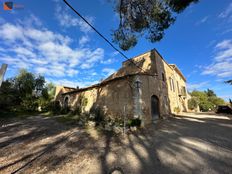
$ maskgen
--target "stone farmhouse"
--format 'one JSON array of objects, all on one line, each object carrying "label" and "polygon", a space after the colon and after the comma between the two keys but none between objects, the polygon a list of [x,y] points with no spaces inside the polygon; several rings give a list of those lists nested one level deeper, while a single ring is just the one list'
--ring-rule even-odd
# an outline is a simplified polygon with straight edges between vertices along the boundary
[{"label": "stone farmhouse", "polygon": [[97,84],[88,87],[77,89],[79,88],[71,88],[58,86],[56,90],[56,100],[59,101],[62,107],[68,107],[72,109],[81,108],[81,112],[89,113],[97,109],[101,111],[104,116],[116,119],[120,119],[126,115],[126,118],[141,118],[143,125],[151,123],[158,119],[177,112],[184,112],[188,111],[187,104],[187,98],[186,79],[176,65],[172,64],[168,64],[155,48],[154,49],[145,53],[132,58],[122,63],[122,67],[116,72],[101,82]]}]

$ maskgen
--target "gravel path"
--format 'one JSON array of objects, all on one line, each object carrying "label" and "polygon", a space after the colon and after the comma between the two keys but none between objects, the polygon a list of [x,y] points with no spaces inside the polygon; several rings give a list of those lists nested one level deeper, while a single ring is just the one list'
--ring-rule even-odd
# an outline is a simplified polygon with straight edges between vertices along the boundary
[{"label": "gravel path", "polygon": [[114,136],[110,133],[101,133],[93,129],[82,129],[77,127],[65,125],[54,120],[54,119],[37,116],[4,125],[0,127],[0,173],[22,173],[26,174],[37,173],[59,173],[63,174],[76,173],[86,174],[91,173],[107,173],[114,168],[121,168],[126,173],[136,174],[144,173],[148,174],[157,173],[177,173],[216,174],[231,173],[232,169],[232,118],[227,116],[219,116],[211,114],[186,114],[164,120],[154,126],[150,126],[145,130],[123,136]]}]

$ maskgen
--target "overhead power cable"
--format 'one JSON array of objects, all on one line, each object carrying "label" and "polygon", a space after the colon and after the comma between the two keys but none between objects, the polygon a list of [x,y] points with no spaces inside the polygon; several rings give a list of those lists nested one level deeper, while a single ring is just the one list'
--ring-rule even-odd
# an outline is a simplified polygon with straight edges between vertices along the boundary
[{"label": "overhead power cable", "polygon": [[89,26],[102,38],[115,50],[120,54],[124,57],[122,58],[124,58],[129,61],[136,66],[136,67],[145,72],[144,70],[133,61],[127,57],[124,53],[117,48],[102,34],[91,24],[90,25],[90,21],[89,23],[87,19],[86,19],[76,10],[65,0],[63,0],[68,7],[70,8]]}]

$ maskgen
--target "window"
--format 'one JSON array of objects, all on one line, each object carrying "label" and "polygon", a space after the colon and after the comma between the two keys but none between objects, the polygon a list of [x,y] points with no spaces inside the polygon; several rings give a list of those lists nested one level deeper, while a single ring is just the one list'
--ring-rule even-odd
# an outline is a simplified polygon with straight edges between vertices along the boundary
[{"label": "window", "polygon": [[162,75],[162,80],[165,81],[165,76],[163,72]]},{"label": "window", "polygon": [[169,79],[170,89],[172,92],[172,80],[170,76]]},{"label": "window", "polygon": [[174,81],[172,78],[172,87],[174,92],[175,92],[175,88]]},{"label": "window", "polygon": [[182,91],[181,91],[183,96],[184,96],[188,95],[186,94],[186,90],[185,86],[182,86]]},{"label": "window", "polygon": [[177,88],[179,95],[180,93],[179,84],[177,80]]}]

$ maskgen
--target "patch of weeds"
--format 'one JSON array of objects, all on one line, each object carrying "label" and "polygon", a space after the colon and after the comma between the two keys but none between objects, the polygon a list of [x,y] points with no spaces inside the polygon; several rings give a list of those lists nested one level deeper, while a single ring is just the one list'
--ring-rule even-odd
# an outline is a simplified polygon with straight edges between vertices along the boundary
[{"label": "patch of weeds", "polygon": [[130,127],[140,127],[141,125],[141,119],[137,118],[133,118],[135,119],[129,119],[127,123],[127,126]]},{"label": "patch of weeds", "polygon": [[105,117],[103,112],[100,107],[92,107],[90,110],[89,117],[90,121],[92,121],[96,122],[96,124],[97,126],[103,123],[104,123],[104,119]]},{"label": "patch of weeds", "polygon": [[75,109],[70,111],[72,115],[81,115],[81,107],[79,106],[78,105]]}]

